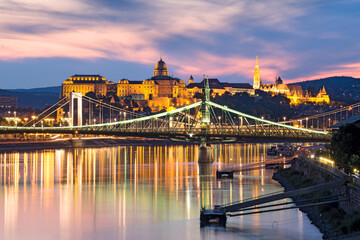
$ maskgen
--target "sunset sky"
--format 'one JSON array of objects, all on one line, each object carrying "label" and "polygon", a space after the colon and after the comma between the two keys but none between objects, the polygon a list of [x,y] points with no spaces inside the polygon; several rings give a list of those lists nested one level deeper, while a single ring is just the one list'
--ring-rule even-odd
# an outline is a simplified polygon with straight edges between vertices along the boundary
[{"label": "sunset sky", "polygon": [[347,76],[360,77],[360,1],[350,0],[329,1],[287,0],[270,1],[260,0],[209,0],[205,1],[183,0],[134,0],[128,1],[99,0],[0,0],[0,88],[24,88],[58,86],[69,76],[75,74],[99,74],[116,83],[121,78],[132,80],[141,80],[151,77],[155,63],[161,55],[167,64],[171,75],[187,80],[191,73],[199,82],[203,74],[230,82],[252,82],[256,55],[258,55],[262,82],[273,82],[278,74],[287,82],[313,79],[330,76]]}]

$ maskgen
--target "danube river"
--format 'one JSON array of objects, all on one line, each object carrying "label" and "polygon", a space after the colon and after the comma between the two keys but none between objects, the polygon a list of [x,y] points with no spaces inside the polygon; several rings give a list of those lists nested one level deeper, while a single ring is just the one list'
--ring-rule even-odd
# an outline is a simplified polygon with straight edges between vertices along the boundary
[{"label": "danube river", "polygon": [[306,215],[296,209],[229,218],[226,228],[215,226],[200,228],[199,218],[201,206],[209,206],[248,199],[254,196],[283,191],[282,187],[271,178],[274,171],[262,168],[253,170],[245,170],[235,175],[233,180],[216,180],[215,173],[217,169],[246,167],[254,163],[267,161],[266,150],[270,144],[248,144],[226,144],[213,146],[214,163],[198,166],[198,145],[179,146],[122,146],[109,148],[57,150],[51,150],[5,153],[0,153],[0,239],[34,239],[38,240],[65,239],[192,239],[321,239],[322,235],[316,227],[312,225]]}]

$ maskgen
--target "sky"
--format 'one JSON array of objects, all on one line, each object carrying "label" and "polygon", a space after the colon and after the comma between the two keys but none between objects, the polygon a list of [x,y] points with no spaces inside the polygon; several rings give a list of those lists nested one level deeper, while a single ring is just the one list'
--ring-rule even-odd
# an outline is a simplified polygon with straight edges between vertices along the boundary
[{"label": "sky", "polygon": [[258,54],[262,82],[267,83],[273,82],[276,76],[280,76],[286,82],[295,82],[333,76],[347,76],[360,77],[360,1],[350,0],[217,0],[93,0],[0,0],[0,88],[7,89],[58,86],[72,74],[99,74],[114,82],[124,78],[131,80],[143,80],[151,77],[156,62],[162,57],[167,64],[170,75],[186,80],[193,74],[196,82],[201,80],[203,75],[229,82],[248,82],[252,84],[256,57]]}]

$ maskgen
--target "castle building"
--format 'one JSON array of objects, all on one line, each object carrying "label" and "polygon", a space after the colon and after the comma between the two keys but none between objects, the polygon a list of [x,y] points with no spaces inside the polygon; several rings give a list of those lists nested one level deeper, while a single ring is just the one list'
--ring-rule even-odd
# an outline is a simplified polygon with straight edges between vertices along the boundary
[{"label": "castle building", "polygon": [[280,77],[276,78],[274,84],[262,84],[260,78],[260,71],[258,63],[258,57],[256,57],[256,64],[254,74],[254,83],[253,85],[254,89],[259,89],[263,91],[268,92],[275,94],[283,94],[290,100],[290,104],[295,106],[301,104],[305,103],[322,104],[329,104],[330,100],[329,96],[326,91],[324,85],[323,87],[316,96],[311,96],[307,91],[305,95],[302,88],[300,85],[292,84],[284,84],[282,79]]},{"label": "castle building", "polygon": [[[118,99],[130,99],[143,102],[146,101],[147,105],[154,112],[162,110],[171,110],[175,108],[187,105],[200,100],[193,97],[198,93],[202,93],[202,83],[194,83],[194,79],[191,75],[187,86],[185,81],[169,75],[167,64],[160,58],[155,65],[152,77],[144,80],[135,80],[121,79],[116,83],[108,81],[105,77],[98,75],[74,75],[65,80],[62,86],[62,97],[68,96],[70,92],[79,92],[84,95],[90,92],[94,93],[96,97],[105,98],[105,97],[115,99],[114,96]],[[220,82],[217,78],[209,79],[209,84],[213,97],[222,95],[226,93],[232,94],[246,92],[251,95],[255,95],[255,91],[249,83],[234,83]],[[260,81],[260,72],[257,66],[258,81]]]},{"label": "castle building", "polygon": [[192,103],[196,100],[188,97],[189,95],[187,90],[185,81],[175,77],[169,76],[168,68],[165,62],[161,58],[155,65],[153,75],[151,78],[144,80],[134,80],[122,79],[115,83],[107,81],[107,79],[99,75],[74,75],[65,80],[62,86],[62,91],[61,96],[63,97],[67,96],[70,92],[79,92],[84,95],[92,91],[97,97],[102,97],[114,95],[120,98],[129,97],[134,100],[135,99],[148,100],[148,106],[154,111],[159,111],[164,109],[171,110],[171,107],[177,107]]},{"label": "castle building", "polygon": [[107,81],[107,79],[99,75],[74,75],[66,79],[62,85],[62,92],[61,96],[63,97],[67,96],[70,92],[79,92],[83,94],[84,95],[89,92],[93,92],[98,97],[107,95],[108,91],[112,91],[114,87],[114,84]]},{"label": "castle building", "polygon": [[[233,83],[221,82],[216,78],[210,78],[208,79],[209,85],[210,90],[211,88],[211,96],[213,97],[220,96],[226,93],[233,95],[237,93],[247,92],[250,95],[255,95],[255,91],[253,87],[248,83]],[[196,83],[192,82],[186,87],[190,96],[192,97],[197,93],[202,93],[203,82],[204,80],[200,83]]]}]

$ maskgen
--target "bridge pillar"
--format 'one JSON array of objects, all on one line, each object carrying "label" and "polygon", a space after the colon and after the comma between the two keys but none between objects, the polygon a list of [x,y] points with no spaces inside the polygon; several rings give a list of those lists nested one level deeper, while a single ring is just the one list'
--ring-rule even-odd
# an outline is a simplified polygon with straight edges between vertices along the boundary
[{"label": "bridge pillar", "polygon": [[82,126],[82,94],[80,93],[75,92],[71,92],[70,95],[69,107],[70,119],[70,126]]},{"label": "bridge pillar", "polygon": [[206,102],[210,100],[210,89],[208,79],[204,75],[203,79],[203,83],[202,94],[203,94],[201,108],[201,131],[203,135],[200,146],[199,147],[199,157],[198,162],[201,163],[209,163],[213,161],[212,154],[212,150],[211,146],[207,144],[208,140],[209,140],[207,136],[207,135],[210,130],[210,118],[211,120],[209,107]]},{"label": "bridge pillar", "polygon": [[209,163],[213,162],[212,151],[212,147],[207,144],[205,143],[207,142],[202,142],[199,147],[199,154],[198,163]]}]

